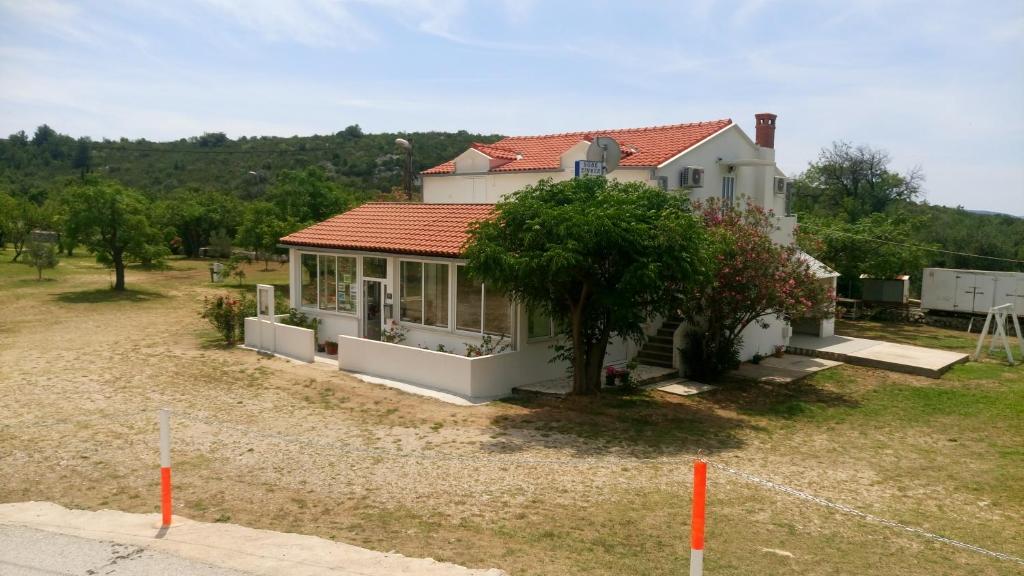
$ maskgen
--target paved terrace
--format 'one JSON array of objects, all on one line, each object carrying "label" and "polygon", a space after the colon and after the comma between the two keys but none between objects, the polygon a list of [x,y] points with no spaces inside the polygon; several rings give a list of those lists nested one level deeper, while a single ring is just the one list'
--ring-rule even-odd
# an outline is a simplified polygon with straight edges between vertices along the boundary
[{"label": "paved terrace", "polygon": [[955,364],[966,362],[970,358],[967,354],[867,339],[839,336],[824,338],[801,335],[795,335],[791,337],[787,351],[796,354],[833,360],[863,366],[930,377],[938,378]]}]

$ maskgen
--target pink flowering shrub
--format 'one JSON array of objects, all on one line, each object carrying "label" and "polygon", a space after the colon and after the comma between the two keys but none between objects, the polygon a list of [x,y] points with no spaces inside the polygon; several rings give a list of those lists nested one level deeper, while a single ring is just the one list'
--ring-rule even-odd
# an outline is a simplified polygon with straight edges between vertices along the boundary
[{"label": "pink flowering shrub", "polygon": [[748,202],[744,210],[713,200],[694,202],[694,209],[708,228],[713,247],[712,281],[692,288],[680,313],[693,325],[702,328],[688,338],[687,365],[694,377],[714,380],[738,364],[738,353],[742,343],[740,335],[752,322],[766,327],[769,316],[793,320],[806,317],[831,317],[835,296],[825,284],[816,278],[808,262],[800,258],[796,245],[778,245],[771,240],[770,235],[774,227],[774,214]]},{"label": "pink flowering shrub", "polygon": [[255,316],[255,301],[244,295],[237,297],[227,294],[211,298],[204,298],[203,307],[200,315],[214,326],[224,339],[225,343],[230,345],[244,338],[244,318],[248,316]]}]

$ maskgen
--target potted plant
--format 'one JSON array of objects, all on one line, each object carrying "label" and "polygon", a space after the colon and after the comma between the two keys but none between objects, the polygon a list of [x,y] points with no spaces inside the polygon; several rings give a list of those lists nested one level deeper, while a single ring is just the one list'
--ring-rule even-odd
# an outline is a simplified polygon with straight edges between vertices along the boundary
[{"label": "potted plant", "polygon": [[785,352],[785,346],[783,345],[776,345],[774,349],[774,357],[779,358],[783,357]]},{"label": "potted plant", "polygon": [[333,356],[337,355],[338,351],[338,343],[334,341],[327,340],[324,344],[326,353],[329,355]]},{"label": "potted plant", "polygon": [[616,384],[616,379],[618,375],[618,370],[613,366],[607,366],[605,370],[605,387],[614,387]]}]

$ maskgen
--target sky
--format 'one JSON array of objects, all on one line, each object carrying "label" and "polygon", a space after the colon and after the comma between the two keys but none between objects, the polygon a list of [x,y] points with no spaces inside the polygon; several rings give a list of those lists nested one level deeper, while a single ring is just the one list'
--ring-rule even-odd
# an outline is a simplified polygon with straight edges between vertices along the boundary
[{"label": "sky", "polygon": [[792,176],[805,169],[822,147],[843,140],[887,150],[899,172],[918,166],[925,172],[925,200],[937,204],[1024,214],[1024,3],[1020,0],[843,0],[838,2],[766,0],[627,1],[435,0],[105,0],[87,3],[58,0],[0,0],[0,134],[31,132],[41,123],[77,137],[169,140],[221,130],[231,136],[329,134],[358,123],[366,132],[440,130],[518,135],[643,126],[731,118],[752,135],[755,112],[778,113],[777,162]]}]

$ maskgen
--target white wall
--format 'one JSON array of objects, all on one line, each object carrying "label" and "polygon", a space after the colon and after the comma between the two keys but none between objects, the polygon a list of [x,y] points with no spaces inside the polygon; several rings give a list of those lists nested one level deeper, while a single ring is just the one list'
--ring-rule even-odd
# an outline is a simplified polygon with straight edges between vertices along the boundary
[{"label": "white wall", "polygon": [[[622,167],[607,176],[622,181],[638,181],[657,186],[657,176],[667,176],[670,191],[678,189],[680,173],[685,166],[699,166],[705,169],[705,183],[702,188],[691,189],[687,192],[693,200],[721,196],[722,176],[729,174],[736,177],[735,199],[741,202],[746,199],[775,212],[777,216],[785,216],[785,197],[774,193],[774,176],[782,174],[774,163],[775,150],[759,147],[734,124],[658,168],[636,168]],[[574,178],[574,161],[584,159],[589,142],[581,142],[562,155],[560,169],[552,171],[504,172],[487,172],[487,157],[474,150],[462,154],[457,158],[460,173],[448,175],[423,175],[424,201],[428,203],[496,203],[506,195],[546,178],[558,181]],[[781,243],[791,243],[795,217],[788,220],[781,218],[780,231],[772,238]],[[738,165],[729,173],[728,162],[765,162],[768,164]]]},{"label": "white wall", "polygon": [[342,335],[338,335],[339,348],[338,357],[339,369],[403,382],[447,392],[468,398],[473,397],[471,385],[471,364],[466,357],[420,349],[403,345],[368,340]]},{"label": "white wall", "polygon": [[[244,318],[245,334],[245,345],[254,348],[306,362],[314,362],[315,346],[314,332],[308,329],[262,320],[255,317]],[[279,320],[285,315],[278,315]]]}]

